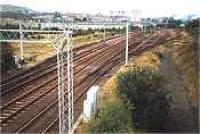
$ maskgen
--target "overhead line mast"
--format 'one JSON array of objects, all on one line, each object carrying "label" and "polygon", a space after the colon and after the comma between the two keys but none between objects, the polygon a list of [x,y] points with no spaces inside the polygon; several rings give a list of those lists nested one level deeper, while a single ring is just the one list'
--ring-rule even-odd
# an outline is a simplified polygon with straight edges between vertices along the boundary
[{"label": "overhead line mast", "polygon": [[129,22],[127,20],[126,29],[126,44],[125,57],[125,65],[128,65],[128,52],[129,38]]},{"label": "overhead line mast", "polygon": [[59,134],[72,134],[73,132],[74,116],[74,114],[73,109],[74,111],[73,98],[73,45],[72,41],[73,27],[73,22],[67,25],[67,29],[66,30],[64,18],[63,19],[63,33],[54,44],[55,47],[57,51],[57,55],[58,83],[58,102],[59,130]]},{"label": "overhead line mast", "polygon": [[58,106],[59,126],[59,134],[71,134],[73,129],[73,54],[72,35],[72,31],[64,31],[62,35],[59,36],[57,41],[54,42],[54,45],[57,51],[57,64],[58,82]]},{"label": "overhead line mast", "polygon": [[24,58],[24,54],[23,45],[23,41],[22,43],[23,38],[22,25],[21,20],[19,26],[20,33],[19,31],[20,35],[20,57],[22,61]]},{"label": "overhead line mast", "polygon": [[[13,32],[15,34],[20,33],[20,39],[14,39],[16,38],[11,39],[9,38],[5,40],[1,39],[0,38],[0,42],[20,42],[21,53],[21,57],[23,57],[23,42],[33,42],[38,43],[42,42],[45,43],[49,43],[53,42],[53,44],[56,50],[57,56],[57,60],[58,88],[58,97],[59,129],[59,134],[64,134],[73,133],[74,115],[74,110],[73,112],[74,107],[73,102],[73,46],[72,42],[73,28],[73,22],[68,25],[67,26],[65,30],[65,23],[63,26],[63,31],[40,30],[30,30],[22,29],[22,25],[20,23],[20,28],[18,29],[0,29],[0,31],[5,33],[9,32]],[[35,33],[61,33],[54,41],[46,40],[26,40],[22,37],[24,33],[30,33],[28,32]],[[120,26],[127,27],[126,36],[126,64],[128,64],[128,33],[129,35],[128,28],[129,25],[128,22],[126,26],[123,24],[119,24]],[[116,25],[116,23],[111,23],[107,24],[105,23],[103,24],[104,32],[104,41],[105,39],[105,27],[108,25]],[[0,35],[3,36],[2,32]]]}]

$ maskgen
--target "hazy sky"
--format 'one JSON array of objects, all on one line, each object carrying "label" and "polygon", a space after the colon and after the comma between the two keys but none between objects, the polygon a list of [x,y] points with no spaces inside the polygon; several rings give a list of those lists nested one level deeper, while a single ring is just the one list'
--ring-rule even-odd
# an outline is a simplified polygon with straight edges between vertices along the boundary
[{"label": "hazy sky", "polygon": [[11,4],[19,6],[23,6],[28,7],[35,10],[42,11],[55,11],[66,12],[68,11],[88,13],[96,13],[101,12],[107,14],[109,14],[111,10],[133,10],[138,9],[142,11],[142,16],[145,17],[154,17],[158,16],[175,15],[180,15],[195,14],[200,15],[200,0],[0,0],[1,5],[2,4]]}]

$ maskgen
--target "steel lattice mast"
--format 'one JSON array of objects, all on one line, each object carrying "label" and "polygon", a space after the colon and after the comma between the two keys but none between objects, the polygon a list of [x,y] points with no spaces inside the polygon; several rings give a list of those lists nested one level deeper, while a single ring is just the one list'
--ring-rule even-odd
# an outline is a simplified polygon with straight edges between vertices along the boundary
[{"label": "steel lattice mast", "polygon": [[59,118],[59,134],[63,134],[72,133],[73,127],[73,59],[72,33],[71,31],[64,31],[64,33],[58,37],[57,41],[54,44],[55,47],[57,51],[57,61],[58,81],[58,100]]}]

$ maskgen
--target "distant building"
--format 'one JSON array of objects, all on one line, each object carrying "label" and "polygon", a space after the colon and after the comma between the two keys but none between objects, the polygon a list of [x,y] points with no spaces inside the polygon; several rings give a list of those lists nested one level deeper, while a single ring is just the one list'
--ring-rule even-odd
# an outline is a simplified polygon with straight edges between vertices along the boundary
[{"label": "distant building", "polygon": [[104,23],[92,23],[94,24],[90,23],[80,23],[78,24],[74,24],[74,29],[78,30],[79,29],[85,30],[92,29],[94,30],[99,29],[103,29],[105,27],[107,29],[113,29],[111,28],[121,29],[126,25],[124,24],[125,25],[119,24],[115,23],[117,24],[106,23],[102,24]]},{"label": "distant building", "polygon": [[185,23],[184,25],[183,23],[179,25],[179,27],[184,28],[185,27]]},{"label": "distant building", "polygon": [[[113,29],[111,28],[119,29],[123,29],[124,26],[125,28],[125,24],[121,23],[122,24],[116,23],[112,23],[114,24],[108,23],[76,23],[74,24],[73,25],[73,29],[76,30],[80,29],[85,30],[92,29],[94,30],[106,28],[107,29]],[[56,28],[62,30],[65,28],[63,27],[67,28],[67,27],[66,23],[65,25],[62,23],[35,23],[31,26],[34,27],[36,27],[42,29],[47,29]]]},{"label": "distant building", "polygon": [[130,17],[131,15],[131,22],[135,23],[136,24],[141,22],[141,17],[142,13],[141,10],[132,10],[131,13]]}]

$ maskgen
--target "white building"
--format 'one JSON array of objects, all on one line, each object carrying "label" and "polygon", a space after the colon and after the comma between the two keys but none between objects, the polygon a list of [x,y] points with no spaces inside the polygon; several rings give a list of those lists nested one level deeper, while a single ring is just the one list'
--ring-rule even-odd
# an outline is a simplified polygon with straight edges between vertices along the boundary
[{"label": "white building", "polygon": [[[112,23],[75,23],[77,24],[73,24],[73,29],[76,30],[80,29],[84,30],[93,29],[93,30],[106,28],[106,29],[110,29],[114,28],[117,29],[121,29],[126,26],[124,25],[126,24],[121,23],[121,24],[116,23],[110,24]],[[67,28],[67,24],[64,25],[63,23],[36,23],[32,26],[35,27],[40,27],[41,29],[45,29],[56,28],[61,29],[61,30],[65,28],[63,27]]]},{"label": "white building", "polygon": [[100,23],[92,23],[94,24],[90,23],[80,23],[78,24],[74,24],[74,28],[75,30],[80,29],[84,30],[93,29],[93,30],[98,29],[104,29],[102,28],[110,29],[114,28],[119,29],[120,28],[121,29],[126,25],[124,24],[118,24],[104,23],[106,24]]}]

